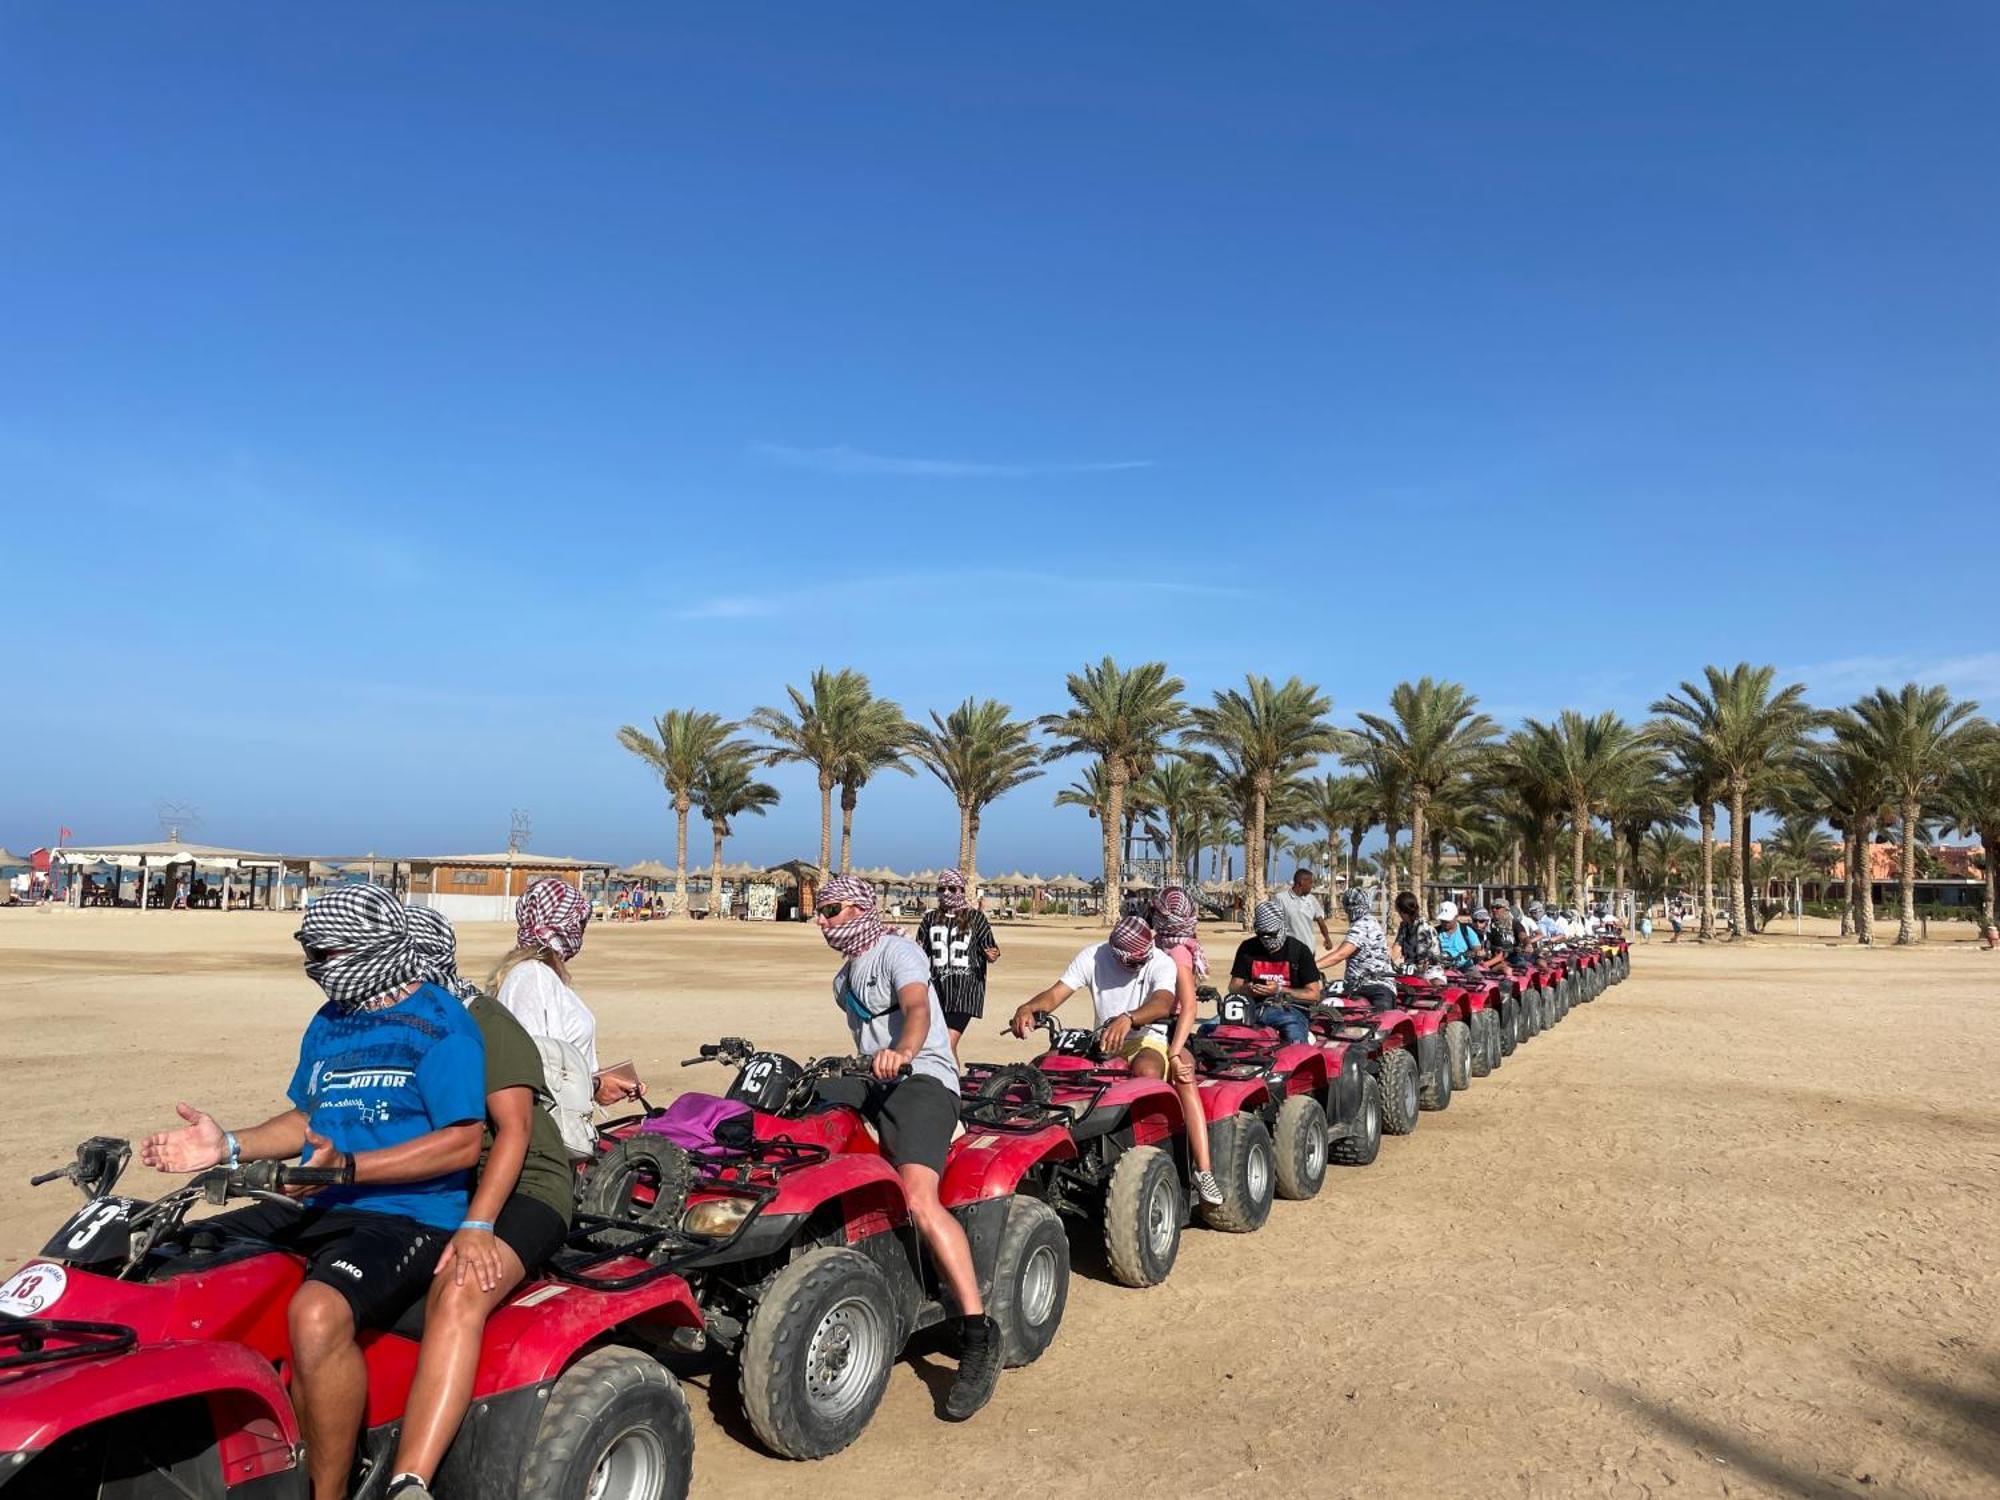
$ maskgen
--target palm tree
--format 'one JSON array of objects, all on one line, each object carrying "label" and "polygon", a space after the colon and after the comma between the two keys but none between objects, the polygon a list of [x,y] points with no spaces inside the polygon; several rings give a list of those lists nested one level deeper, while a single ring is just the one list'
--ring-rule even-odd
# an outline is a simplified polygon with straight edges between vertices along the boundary
[{"label": "palm tree", "polygon": [[916,729],[895,702],[868,694],[856,702],[842,729],[836,770],[840,793],[841,820],[839,866],[843,875],[851,870],[853,818],[860,790],[877,771],[893,770],[912,777],[916,771],[907,763]]},{"label": "palm tree", "polygon": [[764,750],[765,764],[800,763],[813,766],[817,774],[821,808],[820,869],[823,875],[832,869],[832,794],[840,775],[847,726],[870,693],[867,676],[847,668],[831,672],[822,667],[812,672],[809,695],[788,684],[786,691],[793,705],[791,714],[774,707],[758,707],[745,723],[775,742]]},{"label": "palm tree", "polygon": [[1944,686],[1922,687],[1912,682],[1895,692],[1880,687],[1853,706],[1860,725],[1860,736],[1898,805],[1902,830],[1898,946],[1916,942],[1916,847],[1923,810],[1937,801],[1947,775],[1975,736],[1977,704],[1953,700]]},{"label": "palm tree", "polygon": [[1397,839],[1402,826],[1401,817],[1407,794],[1398,765],[1382,753],[1379,745],[1366,736],[1352,736],[1344,758],[1347,764],[1355,767],[1368,790],[1368,799],[1374,811],[1371,823],[1381,823],[1385,830],[1385,846],[1379,865],[1385,884],[1393,889],[1397,880]]},{"label": "palm tree", "polygon": [[1774,666],[1753,667],[1745,661],[1726,671],[1712,665],[1704,668],[1704,685],[1683,680],[1677,693],[1654,703],[1650,711],[1699,731],[1711,760],[1722,774],[1731,817],[1731,909],[1739,934],[1751,933],[1748,872],[1751,793],[1776,768],[1791,761],[1821,717],[1804,701],[1804,684],[1793,683],[1773,693]]},{"label": "palm tree", "polygon": [[1818,813],[1793,811],[1784,815],[1772,837],[1763,848],[1765,867],[1772,878],[1788,881],[1792,887],[1792,904],[1795,912],[1801,909],[1802,885],[1805,879],[1821,877],[1834,861],[1836,845],[1820,828]]},{"label": "palm tree", "polygon": [[[1654,827],[1646,834],[1639,861],[1644,877],[1649,883],[1649,894],[1657,893],[1664,899],[1671,893],[1676,876],[1686,883],[1692,870],[1696,852],[1695,844],[1675,824],[1663,823]],[[1687,820],[1681,817],[1679,824],[1684,825]]]},{"label": "palm tree", "polygon": [[713,838],[710,895],[710,915],[719,920],[726,914],[721,905],[721,876],[725,841],[736,818],[747,815],[761,816],[780,800],[777,789],[754,778],[755,751],[747,745],[733,744],[718,748],[703,763],[695,785],[694,799],[711,828]]},{"label": "palm tree", "polygon": [[1096,755],[1103,769],[1104,917],[1115,921],[1122,880],[1122,838],[1127,788],[1150,768],[1162,752],[1165,740],[1182,726],[1187,713],[1179,698],[1186,685],[1178,678],[1170,676],[1164,663],[1149,661],[1127,671],[1108,654],[1101,661],[1067,677],[1066,687],[1072,702],[1068,710],[1043,716],[1038,725],[1054,741],[1042,752],[1045,761],[1081,754]]},{"label": "palm tree", "polygon": [[618,729],[618,743],[650,766],[670,794],[677,821],[676,858],[676,906],[684,913],[687,905],[686,880],[688,818],[703,768],[720,753],[745,748],[731,738],[741,725],[709,712],[687,709],[671,709],[655,719],[653,736],[629,724]]},{"label": "palm tree", "polygon": [[1186,739],[1215,751],[1244,795],[1245,862],[1248,881],[1246,911],[1263,898],[1266,820],[1273,789],[1322,755],[1341,748],[1345,736],[1324,719],[1332,707],[1330,698],[1295,676],[1278,686],[1265,676],[1248,674],[1244,690],[1217,691],[1213,705],[1194,709]]},{"label": "palm tree", "polygon": [[1614,885],[1623,894],[1628,859],[1635,873],[1641,862],[1641,844],[1650,831],[1659,827],[1685,828],[1687,821],[1673,788],[1665,776],[1665,766],[1658,753],[1649,743],[1635,760],[1629,775],[1613,789],[1606,800],[1605,815],[1619,841]]},{"label": "palm tree", "polygon": [[1943,802],[1959,831],[1980,839],[1984,879],[1982,895],[1982,937],[1989,948],[2000,942],[2000,931],[1996,931],[1996,872],[2000,870],[2000,731],[1988,727],[1964,747],[1962,762],[1950,771],[1943,788]]},{"label": "palm tree", "polygon": [[1557,838],[1567,799],[1562,773],[1563,752],[1555,730],[1531,719],[1509,737],[1496,762],[1495,773],[1512,795],[1505,813],[1519,826],[1537,872],[1537,883],[1545,900],[1557,901]]},{"label": "palm tree", "polygon": [[1324,831],[1330,866],[1346,834],[1352,841],[1344,875],[1348,883],[1352,883],[1354,858],[1358,856],[1359,844],[1374,817],[1366,783],[1362,777],[1328,773],[1308,783],[1309,812],[1314,825]]},{"label": "palm tree", "polygon": [[1538,742],[1537,759],[1548,788],[1558,793],[1570,819],[1572,838],[1572,897],[1579,909],[1587,906],[1586,845],[1594,815],[1643,763],[1648,749],[1640,734],[1615,713],[1607,712],[1590,717],[1565,708],[1552,726],[1530,719],[1525,723],[1528,733]]},{"label": "palm tree", "polygon": [[931,711],[932,728],[916,728],[912,741],[912,753],[950,790],[958,806],[960,822],[958,864],[966,876],[969,898],[977,900],[976,845],[984,809],[1004,794],[1041,775],[1038,752],[1031,739],[1032,722],[1011,720],[1011,707],[991,698],[976,702],[970,696],[944,718]]},{"label": "palm tree", "polygon": [[1149,832],[1164,842],[1168,850],[1168,865],[1180,876],[1186,875],[1182,860],[1189,847],[1189,839],[1204,813],[1219,807],[1219,794],[1209,770],[1199,759],[1176,755],[1162,761],[1145,776],[1134,791],[1149,806]]},{"label": "palm tree", "polygon": [[1409,796],[1412,840],[1411,882],[1420,899],[1427,873],[1427,817],[1430,804],[1441,788],[1470,771],[1498,732],[1498,725],[1476,710],[1478,700],[1461,684],[1424,677],[1416,683],[1400,682],[1389,696],[1389,716],[1359,714],[1374,755],[1395,768],[1398,780]]},{"label": "palm tree", "polygon": [[1670,758],[1673,785],[1696,813],[1700,833],[1701,867],[1697,939],[1705,941],[1715,937],[1714,872],[1716,805],[1724,793],[1726,775],[1715,753],[1715,742],[1720,733],[1719,716],[1708,696],[1683,684],[1690,695],[1684,699],[1669,698],[1653,702],[1651,711],[1662,716],[1647,726],[1650,737]]}]

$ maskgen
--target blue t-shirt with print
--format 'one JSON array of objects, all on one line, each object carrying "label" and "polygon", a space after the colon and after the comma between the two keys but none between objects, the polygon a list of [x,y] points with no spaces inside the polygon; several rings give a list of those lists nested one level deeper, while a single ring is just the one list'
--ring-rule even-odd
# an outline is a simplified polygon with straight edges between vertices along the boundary
[{"label": "blue t-shirt with print", "polygon": [[[305,1033],[288,1097],[307,1117],[309,1127],[346,1153],[396,1146],[449,1125],[485,1119],[484,1045],[478,1028],[462,1003],[439,987],[427,983],[393,1007],[344,1014],[330,1004],[319,1010]],[[464,1217],[473,1175],[469,1168],[421,1181],[395,1184],[362,1184],[325,1190],[314,1196],[314,1204],[405,1216],[438,1228],[455,1229]]]},{"label": "blue t-shirt with print", "polygon": [[1454,925],[1450,930],[1440,929],[1437,934],[1440,949],[1447,961],[1462,962],[1468,957],[1471,946],[1465,925]]}]

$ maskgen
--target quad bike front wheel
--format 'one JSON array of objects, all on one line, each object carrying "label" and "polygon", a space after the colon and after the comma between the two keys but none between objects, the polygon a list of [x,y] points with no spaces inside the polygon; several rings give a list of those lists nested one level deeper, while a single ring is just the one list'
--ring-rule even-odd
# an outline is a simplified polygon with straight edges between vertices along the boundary
[{"label": "quad bike front wheel", "polygon": [[1506,1051],[1502,1044],[1503,1040],[1502,1015],[1498,1012],[1490,1011],[1485,1013],[1487,1018],[1487,1038],[1486,1057],[1488,1074],[1498,1071],[1502,1066]]},{"label": "quad bike front wheel", "polygon": [[1333,1162],[1346,1166],[1365,1166],[1371,1164],[1378,1155],[1384,1129],[1383,1082],[1371,1073],[1362,1077],[1360,1102],[1344,1133],[1333,1141],[1330,1152]]},{"label": "quad bike front wheel", "polygon": [[1009,1204],[997,1254],[992,1286],[986,1297],[987,1311],[1000,1329],[1004,1366],[1014,1368],[1033,1363],[1053,1341],[1065,1310],[1070,1271],[1069,1241],[1059,1215],[1046,1202],[1018,1195]]},{"label": "quad bike front wheel", "polygon": [[1286,1098],[1277,1111],[1273,1140],[1277,1194],[1289,1200],[1302,1201],[1315,1197],[1323,1186],[1329,1163],[1329,1127],[1326,1115],[1318,1100],[1309,1094],[1298,1094]]},{"label": "quad bike front wheel", "polygon": [[1275,1189],[1274,1154],[1270,1133],[1260,1118],[1243,1112],[1209,1125],[1210,1150],[1215,1174],[1225,1200],[1219,1205],[1202,1205],[1203,1220],[1212,1228],[1231,1233],[1249,1233],[1261,1227],[1269,1217]]},{"label": "quad bike front wheel", "polygon": [[1497,1036],[1497,1014],[1489,1009],[1472,1013],[1469,1059],[1470,1076],[1476,1078],[1489,1076],[1498,1063]]},{"label": "quad bike front wheel", "polygon": [[1441,1112],[1449,1108],[1453,1091],[1452,1072],[1448,1040],[1442,1027],[1436,1035],[1430,1063],[1427,1069],[1419,1068],[1419,1107],[1428,1112]]},{"label": "quad bike front wheel", "polygon": [[694,1440],[687,1402],[676,1379],[654,1357],[631,1348],[608,1346],[590,1351],[564,1371],[548,1395],[516,1495],[525,1500],[684,1500],[690,1485]]},{"label": "quad bike front wheel", "polygon": [[1441,1032],[1445,1047],[1447,1065],[1452,1091],[1461,1091],[1469,1088],[1472,1076],[1472,1030],[1465,1022],[1454,1020],[1446,1023]]},{"label": "quad bike front wheel", "polygon": [[1383,1051],[1381,1062],[1382,1121],[1384,1133],[1406,1137],[1417,1127],[1421,1098],[1415,1057],[1405,1047]]},{"label": "quad bike front wheel", "polygon": [[1159,1147],[1143,1146],[1126,1151],[1116,1162],[1106,1194],[1103,1228],[1106,1257],[1114,1277],[1126,1286],[1141,1287],[1158,1284],[1170,1274],[1178,1252],[1184,1213],[1181,1185],[1172,1159]]},{"label": "quad bike front wheel", "polygon": [[1503,1057],[1512,1055],[1521,1042],[1521,1020],[1524,1001],[1518,993],[1514,997],[1503,1002],[1499,1013],[1496,1031],[1500,1052]]},{"label": "quad bike front wheel", "polygon": [[845,1448],[861,1434],[878,1406],[903,1337],[891,1289],[883,1273],[861,1252],[843,1247],[819,1247],[804,1254],[776,1274],[752,1315],[744,1336],[740,1361],[742,1394],[746,1413],[758,1437],[779,1456],[798,1459],[824,1458]]}]

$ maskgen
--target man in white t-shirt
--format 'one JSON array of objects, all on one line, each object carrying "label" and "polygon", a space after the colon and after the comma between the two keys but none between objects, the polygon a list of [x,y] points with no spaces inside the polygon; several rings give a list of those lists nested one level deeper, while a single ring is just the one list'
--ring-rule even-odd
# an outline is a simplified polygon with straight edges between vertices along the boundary
[{"label": "man in white t-shirt", "polygon": [[1333,946],[1327,923],[1327,913],[1319,898],[1314,894],[1315,874],[1310,868],[1301,868],[1295,872],[1289,889],[1275,893],[1272,898],[1284,916],[1286,933],[1311,951],[1317,952]]},{"label": "man in white t-shirt", "polygon": [[1165,1078],[1170,1054],[1166,1026],[1177,1006],[1178,971],[1173,960],[1157,948],[1150,925],[1130,915],[1118,921],[1107,941],[1087,946],[1074,957],[1058,981],[1016,1009],[1010,1028],[1016,1037],[1025,1037],[1042,1014],[1053,1012],[1081,988],[1090,990],[1102,1052],[1130,1059],[1136,1076]]}]

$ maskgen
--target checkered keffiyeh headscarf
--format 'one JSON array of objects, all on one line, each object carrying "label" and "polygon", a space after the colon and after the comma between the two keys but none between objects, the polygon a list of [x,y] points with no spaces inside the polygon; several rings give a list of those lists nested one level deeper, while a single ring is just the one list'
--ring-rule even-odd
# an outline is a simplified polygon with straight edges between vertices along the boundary
[{"label": "checkered keffiyeh headscarf", "polygon": [[[373,885],[354,885],[335,889],[308,902],[295,938],[308,951],[305,972],[343,1013],[382,1007],[406,987],[429,976],[431,965],[412,939],[406,907],[386,891]],[[315,959],[310,955],[337,949],[337,956]]]},{"label": "checkered keffiyeh headscarf", "polygon": [[1342,892],[1340,899],[1343,912],[1351,922],[1369,913],[1370,904],[1367,892],[1359,887],[1350,887]]},{"label": "checkered keffiyeh headscarf", "polygon": [[408,907],[407,920],[412,942],[420,953],[430,964],[430,979],[468,1005],[481,993],[461,976],[457,966],[455,931],[450,921],[439,913],[428,908]]},{"label": "checkered keffiyeh headscarf", "polygon": [[939,906],[945,913],[954,915],[967,908],[967,880],[962,872],[954,868],[941,871],[937,882]]},{"label": "checkered keffiyeh headscarf", "polygon": [[1283,909],[1275,899],[1267,899],[1257,903],[1253,913],[1253,930],[1268,952],[1275,953],[1282,948],[1287,926]]},{"label": "checkered keffiyeh headscarf", "polygon": [[1136,968],[1144,962],[1154,948],[1154,931],[1146,922],[1135,916],[1128,916],[1121,919],[1112,929],[1108,941],[1115,954],[1129,966]]},{"label": "checkered keffiyeh headscarf", "polygon": [[888,930],[877,913],[875,892],[867,883],[855,877],[844,875],[829,879],[818,891],[817,902],[822,905],[838,902],[852,905],[857,912],[846,921],[822,928],[822,934],[829,946],[846,957],[852,958],[870,949]]},{"label": "checkered keffiyeh headscarf", "polygon": [[580,951],[590,913],[588,903],[579,891],[556,876],[544,876],[530,884],[519,899],[516,907],[517,925],[516,946],[523,948],[548,948],[566,962]]},{"label": "checkered keffiyeh headscarf", "polygon": [[1196,978],[1207,977],[1208,965],[1197,935],[1198,918],[1194,903],[1186,891],[1178,887],[1167,887],[1161,891],[1154,901],[1151,910],[1151,921],[1158,946],[1164,950],[1186,946],[1190,951]]}]

